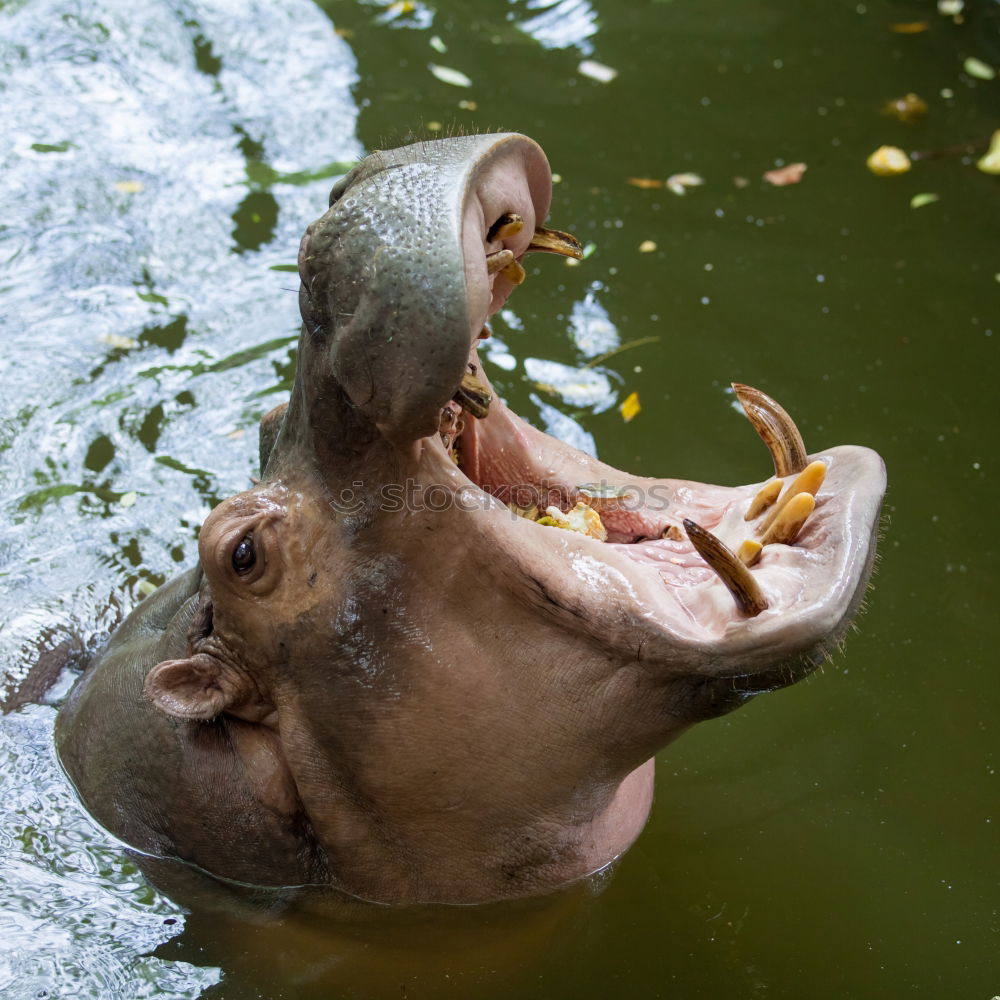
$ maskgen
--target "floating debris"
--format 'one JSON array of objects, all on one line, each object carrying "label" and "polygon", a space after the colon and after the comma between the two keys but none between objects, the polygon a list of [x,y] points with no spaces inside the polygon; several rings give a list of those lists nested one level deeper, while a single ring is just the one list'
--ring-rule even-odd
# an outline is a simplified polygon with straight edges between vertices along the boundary
[{"label": "floating debris", "polygon": [[796,162],[763,173],[763,179],[774,186],[786,186],[800,182],[807,168],[806,163]]},{"label": "floating debris", "polygon": [[619,408],[623,419],[627,424],[641,411],[641,406],[638,393],[634,391],[622,402]]},{"label": "floating debris", "polygon": [[468,88],[473,86],[473,81],[467,75],[456,69],[438,64],[430,63],[428,67],[433,76],[442,82],[454,86]]},{"label": "floating debris", "polygon": [[141,193],[144,189],[144,183],[137,180],[125,180],[116,182],[114,186],[116,190],[123,193],[132,194]]},{"label": "floating debris", "polygon": [[602,63],[592,60],[584,60],[578,65],[578,70],[581,74],[598,82],[603,83],[608,83],[614,80],[618,74],[617,70]]},{"label": "floating debris", "polygon": [[883,107],[883,113],[892,116],[905,123],[912,124],[925,116],[928,110],[928,105],[924,100],[914,93],[908,93],[904,97],[888,101]]},{"label": "floating debris", "polygon": [[916,209],[935,202],[939,200],[939,194],[928,192],[926,193],[920,193],[913,196],[910,201],[910,207]]},{"label": "floating debris", "polygon": [[866,159],[866,164],[869,170],[878,176],[895,176],[907,172],[911,167],[911,161],[905,152],[897,147],[883,145],[876,150]]},{"label": "floating debris", "polygon": [[670,191],[679,196],[683,196],[686,192],[686,188],[703,185],[705,182],[701,176],[695,173],[688,172],[671,175],[666,181],[666,185]]},{"label": "floating debris", "polygon": [[657,251],[657,245],[655,241],[647,239],[641,242],[638,248],[640,253],[649,253]]},{"label": "floating debris", "polygon": [[429,39],[429,44],[434,50],[440,54],[443,54],[447,52],[447,46],[439,36],[435,35]]},{"label": "floating debris", "polygon": [[129,350],[138,347],[138,341],[125,336],[113,333],[106,333],[100,335],[97,339],[101,342],[119,350]]},{"label": "floating debris", "polygon": [[996,175],[1000,174],[1000,128],[993,133],[989,148],[985,155],[977,161],[976,165],[978,169],[986,173]]},{"label": "floating debris", "polygon": [[974,57],[967,57],[963,64],[963,69],[969,76],[986,81],[993,80],[996,76],[996,70],[990,65]]},{"label": "floating debris", "polygon": [[659,179],[631,177],[626,180],[631,185],[641,189],[656,189],[663,188],[665,182]]},{"label": "floating debris", "polygon": [[899,34],[914,34],[921,33],[929,29],[929,22],[925,21],[914,21],[908,22],[893,23],[889,25],[890,31]]}]

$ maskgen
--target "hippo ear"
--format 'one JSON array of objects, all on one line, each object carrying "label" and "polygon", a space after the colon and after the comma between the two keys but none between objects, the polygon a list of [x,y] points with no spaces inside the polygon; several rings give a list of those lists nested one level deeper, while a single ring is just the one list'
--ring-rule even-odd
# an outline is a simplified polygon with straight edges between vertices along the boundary
[{"label": "hippo ear", "polygon": [[171,717],[184,721],[209,721],[241,700],[241,692],[223,663],[206,653],[196,653],[186,658],[161,661],[150,670],[145,681],[145,693],[162,712]]}]

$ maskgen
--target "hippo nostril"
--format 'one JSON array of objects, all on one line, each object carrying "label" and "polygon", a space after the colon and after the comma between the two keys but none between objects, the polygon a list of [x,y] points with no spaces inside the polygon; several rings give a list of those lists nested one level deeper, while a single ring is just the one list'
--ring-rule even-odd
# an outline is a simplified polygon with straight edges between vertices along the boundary
[{"label": "hippo nostril", "polygon": [[524,227],[523,217],[515,213],[504,213],[493,223],[487,233],[487,242],[491,243],[497,240],[509,239],[521,232]]}]

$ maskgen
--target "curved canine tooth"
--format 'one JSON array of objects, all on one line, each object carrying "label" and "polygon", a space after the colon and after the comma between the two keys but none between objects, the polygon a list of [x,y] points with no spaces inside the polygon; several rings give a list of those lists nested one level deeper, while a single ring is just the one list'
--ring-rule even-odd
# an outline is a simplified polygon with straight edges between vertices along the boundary
[{"label": "curved canine tooth", "polygon": [[775,521],[761,539],[763,545],[778,543],[791,544],[797,536],[805,522],[815,507],[815,499],[810,493],[802,492],[793,497],[785,506]]},{"label": "curved canine tooth", "polygon": [[739,560],[748,567],[754,565],[758,560],[763,549],[761,542],[752,539],[748,539],[742,542],[736,554]]},{"label": "curved canine tooth", "polygon": [[524,227],[523,217],[515,213],[504,213],[492,224],[487,233],[487,241],[492,242],[498,239],[502,240],[517,235]]},{"label": "curved canine tooth", "polygon": [[784,483],[782,479],[775,479],[765,485],[756,495],[751,502],[744,516],[746,522],[754,519],[770,507],[776,501]]},{"label": "curved canine tooth", "polygon": [[808,493],[815,496],[824,481],[826,469],[825,463],[818,460],[809,464],[792,482],[786,489],[779,500],[756,529],[759,534],[764,534],[777,520],[787,505],[793,498],[802,493]]},{"label": "curved canine tooth", "polygon": [[459,388],[452,397],[455,402],[474,417],[478,419],[486,418],[493,397],[487,388],[472,373],[466,373],[463,377]]},{"label": "curved canine tooth", "polygon": [[506,249],[505,249],[486,255],[487,274],[493,274],[504,269],[514,263],[515,258],[513,252]]},{"label": "curved canine tooth", "polygon": [[732,383],[732,387],[752,425],[767,446],[774,462],[776,477],[798,474],[806,465],[806,451],[801,435],[788,413],[773,399],[758,389],[739,383]]},{"label": "curved canine tooth", "polygon": [[579,241],[570,234],[538,226],[525,252],[544,252],[553,253],[577,259],[583,259],[583,248]]},{"label": "curved canine tooth", "polygon": [[501,270],[502,274],[515,285],[522,284],[526,276],[526,271],[518,261],[514,260]]},{"label": "curved canine tooth", "polygon": [[717,574],[733,597],[740,611],[751,618],[767,608],[767,602],[749,570],[731,550],[717,537],[690,519],[685,519],[683,523],[688,536],[694,547],[713,571]]}]

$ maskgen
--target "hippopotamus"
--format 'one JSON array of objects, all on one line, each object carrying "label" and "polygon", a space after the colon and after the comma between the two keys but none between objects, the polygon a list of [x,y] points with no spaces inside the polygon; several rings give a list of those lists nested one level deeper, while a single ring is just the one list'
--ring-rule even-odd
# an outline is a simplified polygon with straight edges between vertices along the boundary
[{"label": "hippopotamus", "polygon": [[476,903],[545,896],[607,868],[637,840],[652,806],[654,755],[688,728],[805,676],[837,646],[859,608],[872,566],[886,473],[878,454],[859,446],[830,447],[810,457],[789,415],[764,392],[737,384],[735,394],[773,455],[776,476],[734,487],[629,475],[555,439],[516,416],[494,392],[477,352],[491,318],[525,277],[523,258],[533,252],[580,255],[572,236],[544,226],[551,199],[551,171],[540,145],[517,133],[444,138],[371,154],[334,185],[328,210],[306,230],[299,252],[301,332],[291,399],[261,421],[261,479],[213,509],[199,534],[199,564],[139,604],[80,678],[58,718],[57,751],[84,804],[102,825],[147,859],[176,859],[226,882],[257,886],[310,886],[381,904]]}]

